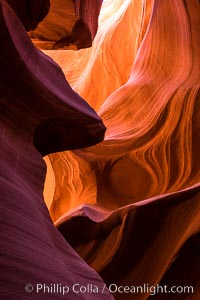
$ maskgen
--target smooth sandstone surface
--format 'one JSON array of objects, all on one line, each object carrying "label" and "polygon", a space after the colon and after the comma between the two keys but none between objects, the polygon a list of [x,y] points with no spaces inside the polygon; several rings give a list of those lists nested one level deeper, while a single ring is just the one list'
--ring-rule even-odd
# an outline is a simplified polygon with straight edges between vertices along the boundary
[{"label": "smooth sandstone surface", "polygon": [[[193,286],[194,294],[155,294],[155,300],[172,299],[199,300],[200,272],[200,99],[200,4],[198,0],[133,0],[75,1],[74,11],[77,19],[82,14],[93,40],[92,47],[76,51],[66,50],[38,50],[31,44],[16,17],[10,18],[11,10],[0,0],[1,39],[8,45],[0,48],[1,78],[1,162],[2,212],[1,216],[2,290],[2,299],[44,299],[43,295],[28,294],[24,292],[24,285],[29,282],[35,284],[39,279],[48,284],[56,280],[60,283],[71,285],[76,281],[84,284],[93,283],[100,287],[114,283],[118,286],[156,285],[179,286]],[[150,293],[115,293],[111,296],[106,289],[104,294],[67,295],[65,299],[99,299],[140,300],[151,299]],[[68,30],[60,18],[52,17],[56,29]],[[55,0],[54,10],[70,12],[64,4]],[[49,49],[49,37],[41,44],[37,41],[37,47]],[[46,299],[64,299],[59,295],[45,295]],[[42,193],[48,209],[44,204]]]},{"label": "smooth sandstone surface", "polygon": [[[1,142],[0,153],[0,167],[1,207],[0,222],[1,226],[0,241],[0,263],[1,267],[0,280],[0,298],[4,300],[39,299],[94,299],[92,293],[75,293],[72,289],[74,284],[86,286],[91,283],[102,290],[104,286],[104,282],[98,274],[86,264],[64,239],[55,227],[51,219],[43,198],[43,190],[46,171],[46,166],[42,156],[57,151],[88,146],[100,142],[104,136],[105,128],[101,120],[92,108],[77,94],[71,89],[58,65],[34,46],[30,40],[22,24],[5,1],[0,0],[0,39],[5,42],[5,47],[0,47],[0,91],[1,111],[0,138]],[[69,287],[69,291],[64,297],[62,293],[41,292],[37,293],[36,284],[41,284],[49,286],[56,284]],[[113,299],[105,287],[104,293],[99,293],[94,296],[98,299]],[[26,292],[27,284],[32,285],[34,291]]]},{"label": "smooth sandstone surface", "polygon": [[[200,1],[169,1],[105,0],[101,8],[98,31],[91,48],[77,51],[43,51],[61,66],[69,83],[101,116],[107,128],[104,142],[90,148],[48,155],[52,169],[48,176],[55,178],[55,190],[49,203],[51,216],[61,232],[79,254],[96,270],[101,274],[107,284],[114,282],[124,285],[150,284],[185,285],[193,285],[195,290],[193,295],[156,295],[156,299],[177,299],[182,296],[186,299],[198,299],[199,295],[200,239],[199,233],[200,225],[199,188],[200,176],[199,155],[200,143],[200,55]],[[116,299],[132,299],[133,295],[121,293],[114,295]],[[148,294],[134,295],[134,299],[148,299]]]}]

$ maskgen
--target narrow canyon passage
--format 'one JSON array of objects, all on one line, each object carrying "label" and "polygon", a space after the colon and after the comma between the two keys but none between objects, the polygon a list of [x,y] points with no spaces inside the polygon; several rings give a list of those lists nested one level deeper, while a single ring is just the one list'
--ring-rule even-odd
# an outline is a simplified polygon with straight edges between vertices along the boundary
[{"label": "narrow canyon passage", "polygon": [[200,128],[200,2],[196,0],[112,0],[35,0],[31,2],[15,0],[0,0],[0,37],[3,44],[0,48],[1,73],[0,78],[1,124],[0,130],[1,146],[1,236],[0,241],[1,260],[1,279],[0,298],[7,300],[30,299],[116,299],[123,300],[166,299],[199,300],[200,293]]}]

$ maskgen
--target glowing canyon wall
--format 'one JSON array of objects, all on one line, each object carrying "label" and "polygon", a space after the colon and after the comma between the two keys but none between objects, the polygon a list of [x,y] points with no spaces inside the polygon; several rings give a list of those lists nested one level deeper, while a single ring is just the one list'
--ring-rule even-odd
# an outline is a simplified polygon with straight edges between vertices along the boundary
[{"label": "glowing canyon wall", "polygon": [[[102,287],[114,283],[118,286],[141,286],[145,284],[152,286],[194,286],[194,292],[189,294],[155,294],[154,299],[199,299],[200,293],[200,142],[200,6],[199,0],[148,0],[60,1],[52,0],[49,12],[42,22],[29,35],[37,47],[33,46],[18,19],[6,4],[1,0],[1,40],[7,42],[1,48],[1,101],[2,105],[1,158],[3,212],[1,223],[3,227],[2,243],[3,271],[8,273],[7,278],[2,272],[2,299],[42,299],[42,295],[29,293],[24,294],[24,283],[51,282],[72,285],[75,280],[83,284],[92,283]],[[150,292],[138,293],[109,293],[107,289],[103,294],[81,294],[82,299],[150,299]],[[66,299],[79,299],[80,295],[67,294]],[[16,291],[10,292],[10,282],[15,282]],[[49,299],[60,299],[62,295],[48,295]],[[44,198],[48,209],[47,211],[42,195],[44,186]],[[47,171],[41,155],[45,156]],[[65,19],[64,12],[70,16]]]}]

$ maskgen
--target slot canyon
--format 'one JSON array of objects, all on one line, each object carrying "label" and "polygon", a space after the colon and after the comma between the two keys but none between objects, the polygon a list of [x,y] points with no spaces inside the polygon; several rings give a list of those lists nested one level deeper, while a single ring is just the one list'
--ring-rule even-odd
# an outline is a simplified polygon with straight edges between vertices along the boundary
[{"label": "slot canyon", "polygon": [[177,300],[200,300],[200,0],[0,0],[0,148],[1,224],[0,243],[0,300],[54,299],[117,300]]}]

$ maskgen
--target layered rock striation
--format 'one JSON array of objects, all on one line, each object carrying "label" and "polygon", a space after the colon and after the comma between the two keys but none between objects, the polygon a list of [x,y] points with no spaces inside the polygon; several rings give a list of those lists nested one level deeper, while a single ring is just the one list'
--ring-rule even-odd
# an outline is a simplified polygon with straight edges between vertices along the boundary
[{"label": "layered rock striation", "polygon": [[[102,275],[107,284],[115,282],[119,285],[140,285],[147,283],[154,286],[158,284],[177,285],[194,285],[194,293],[189,295],[181,295],[185,299],[198,299],[199,273],[199,236],[200,222],[199,193],[200,171],[199,163],[200,135],[199,113],[200,109],[200,61],[199,57],[200,35],[200,8],[199,1],[142,1],[104,1],[99,18],[99,28],[92,47],[78,52],[68,51],[64,52],[44,51],[61,65],[66,77],[74,89],[94,107],[102,118],[107,128],[104,142],[96,146],[87,149],[50,155],[52,170],[48,178],[55,177],[55,189],[53,199],[48,202],[51,215],[60,231],[83,258]],[[158,294],[155,299],[177,299],[180,295]],[[133,299],[131,294],[118,293],[115,299]],[[134,299],[147,299],[150,293],[134,295]]]},{"label": "layered rock striation", "polygon": [[[79,20],[80,30],[86,26],[93,43],[91,48],[76,50],[38,50],[31,43],[18,19],[3,0],[0,3],[1,40],[7,45],[0,50],[1,76],[1,106],[2,116],[1,135],[2,237],[2,297],[9,299],[43,298],[42,294],[23,294],[26,281],[35,285],[38,279],[50,285],[56,279],[59,283],[71,286],[76,282],[85,285],[92,283],[102,290],[105,281],[108,288],[114,284],[119,287],[146,286],[167,286],[167,293],[157,292],[154,299],[199,299],[200,270],[200,167],[199,163],[200,135],[200,60],[199,56],[200,42],[200,5],[198,0],[151,0],[141,0],[67,1],[73,25],[67,34],[71,35],[74,24]],[[150,299],[152,294],[149,289],[138,293],[110,292],[106,288],[104,293],[85,293],[80,297],[88,299]],[[193,291],[171,293],[172,286],[178,287],[191,286]],[[46,33],[45,42],[49,42],[49,30],[38,26],[34,34]],[[48,211],[42,197],[46,168],[41,156],[45,156],[47,171],[44,193]],[[56,29],[63,26],[61,20],[53,17]],[[46,299],[61,299],[61,295],[45,295]],[[76,299],[81,295],[67,294],[65,299]],[[66,31],[57,47],[62,49]],[[55,11],[60,8],[55,1]],[[11,282],[16,289],[10,290]]]}]

